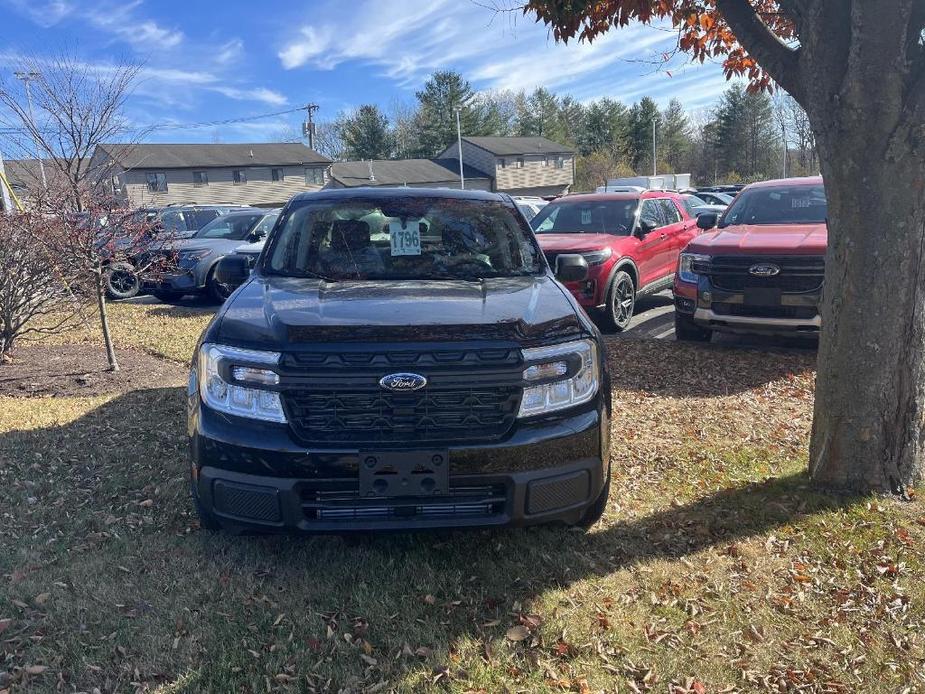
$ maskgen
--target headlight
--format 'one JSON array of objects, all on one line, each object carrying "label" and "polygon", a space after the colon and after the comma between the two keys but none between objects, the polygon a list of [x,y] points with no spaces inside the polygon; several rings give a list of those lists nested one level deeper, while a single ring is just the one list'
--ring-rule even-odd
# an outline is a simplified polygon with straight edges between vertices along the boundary
[{"label": "headlight", "polygon": [[589,265],[597,265],[603,263],[612,256],[612,249],[607,248],[599,251],[587,252],[582,252],[581,254]]},{"label": "headlight", "polygon": [[523,377],[527,384],[538,381],[537,385],[526,385],[517,417],[525,417],[557,411],[590,401],[599,389],[600,377],[597,344],[590,340],[581,340],[552,346],[524,349],[522,353],[526,364]]},{"label": "headlight", "polygon": [[205,343],[200,347],[198,370],[200,395],[204,403],[215,410],[237,416],[273,422],[286,423],[286,419],[278,392],[265,389],[279,384],[279,376],[273,368],[279,363],[280,353],[241,349],[224,345]]},{"label": "headlight", "polygon": [[692,267],[695,262],[709,262],[712,256],[692,253],[680,253],[678,274],[681,281],[692,283],[697,283],[698,279],[698,275],[693,271]]},{"label": "headlight", "polygon": [[200,260],[212,254],[212,249],[198,249],[200,250],[182,251],[178,253],[178,264],[189,267],[195,265]]}]

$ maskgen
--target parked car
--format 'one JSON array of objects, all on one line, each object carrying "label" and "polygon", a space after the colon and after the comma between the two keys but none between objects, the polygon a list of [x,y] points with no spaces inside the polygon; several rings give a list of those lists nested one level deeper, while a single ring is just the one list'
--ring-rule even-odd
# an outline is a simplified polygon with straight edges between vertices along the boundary
[{"label": "parked car", "polygon": [[692,191],[695,195],[706,203],[712,205],[719,205],[726,207],[730,204],[734,198],[734,195],[722,192],[702,191]]},{"label": "parked car", "polygon": [[538,196],[512,196],[518,209],[523,213],[528,222],[532,220],[540,210],[548,204],[548,201]]},{"label": "parked car", "polygon": [[[193,498],[203,527],[276,531],[331,532],[518,525],[557,521],[586,526],[600,518],[608,498],[610,387],[600,332],[552,274],[532,233],[508,195],[438,189],[360,188],[297,195],[288,203],[252,274],[238,256],[227,256],[218,267],[219,282],[238,287],[202,334],[193,362],[188,403]],[[559,278],[568,281],[584,277],[587,262],[575,255],[559,259]]]},{"label": "parked car", "polygon": [[822,297],[827,239],[827,204],[821,176],[767,181],[746,186],[718,221],[713,214],[700,215],[698,225],[705,229],[717,228],[694,238],[681,254],[674,284],[675,308],[675,332],[679,340],[709,340],[713,331],[749,332],[792,335],[817,335],[821,325],[818,307]]},{"label": "parked car", "polygon": [[689,212],[692,216],[696,217],[706,212],[713,213],[719,215],[726,210],[727,205],[716,205],[708,203],[697,195],[682,192],[681,197]]},{"label": "parked car", "polygon": [[222,215],[255,209],[244,205],[212,205],[185,204],[181,205],[171,205],[158,211],[158,222],[159,230],[177,239],[190,238],[207,224]]},{"label": "parked car", "polygon": [[664,191],[631,192],[577,195],[560,198],[543,209],[531,222],[548,261],[554,267],[561,254],[582,254],[589,266],[589,277],[566,285],[582,306],[597,313],[609,329],[622,330],[628,326],[638,297],[670,288],[680,250],[699,232],[694,218],[678,194]]},{"label": "parked car", "polygon": [[188,294],[207,294],[217,301],[223,301],[229,293],[215,279],[214,269],[221,258],[232,252],[245,241],[256,241],[266,236],[280,214],[276,211],[268,212],[252,209],[248,211],[225,214],[208,223],[191,238],[183,239],[169,245],[169,252],[176,256],[174,269],[145,279],[145,286],[158,299],[165,302],[174,302]]}]

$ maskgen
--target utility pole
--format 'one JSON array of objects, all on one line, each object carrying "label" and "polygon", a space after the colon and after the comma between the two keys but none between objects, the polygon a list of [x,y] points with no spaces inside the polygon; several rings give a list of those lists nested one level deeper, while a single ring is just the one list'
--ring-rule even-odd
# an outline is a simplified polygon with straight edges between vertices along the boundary
[{"label": "utility pole", "polygon": [[463,154],[461,140],[460,111],[460,107],[456,107],[455,111],[457,128],[458,144],[459,172],[460,178],[460,189],[465,190],[465,184],[463,166]]},{"label": "utility pole", "polygon": [[783,151],[782,164],[782,178],[787,178],[787,169],[788,147],[786,129],[786,125],[782,122]]},{"label": "utility pole", "polygon": [[[14,74],[17,79],[23,81],[27,98],[28,111],[31,127],[35,130],[39,129],[34,119],[30,82],[41,77],[41,73],[34,71],[25,72],[17,70]],[[35,142],[42,182],[43,190],[47,190],[47,182],[43,159],[43,154],[38,147],[38,142]]]},{"label": "utility pole", "polygon": [[314,140],[316,132],[315,125],[313,117],[315,112],[320,108],[316,103],[309,103],[303,108],[307,111],[306,119],[302,126],[303,137],[307,138],[309,148],[314,149]]},{"label": "utility pole", "polygon": [[2,198],[3,210],[6,215],[11,215],[13,211],[9,192],[7,188],[7,181],[2,153],[0,153],[0,192],[2,192]]},{"label": "utility pole", "polygon": [[657,159],[656,150],[656,120],[653,115],[652,126],[652,141],[653,163],[653,176],[657,176]]}]

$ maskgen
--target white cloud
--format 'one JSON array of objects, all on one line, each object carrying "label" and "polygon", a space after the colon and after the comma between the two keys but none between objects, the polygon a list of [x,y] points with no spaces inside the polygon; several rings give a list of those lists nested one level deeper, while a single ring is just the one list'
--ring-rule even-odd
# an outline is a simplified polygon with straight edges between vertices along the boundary
[{"label": "white cloud", "polygon": [[283,95],[273,90],[262,87],[244,89],[222,85],[208,88],[231,99],[246,101],[257,101],[271,105],[278,106],[284,105],[288,103],[288,99]]},{"label": "white cloud", "polygon": [[234,62],[240,59],[244,53],[244,44],[241,39],[235,38],[219,46],[218,51],[215,57],[215,61],[221,65],[226,65]]}]

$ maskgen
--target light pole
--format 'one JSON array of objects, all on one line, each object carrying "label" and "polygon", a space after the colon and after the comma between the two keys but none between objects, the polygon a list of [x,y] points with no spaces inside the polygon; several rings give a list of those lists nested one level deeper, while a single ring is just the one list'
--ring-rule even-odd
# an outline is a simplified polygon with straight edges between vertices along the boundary
[{"label": "light pole", "polygon": [[459,171],[460,179],[460,189],[464,191],[465,187],[463,165],[463,156],[461,140],[460,111],[460,107],[456,107],[455,110],[457,129],[458,145]]},{"label": "light pole", "polygon": [[657,176],[656,133],[656,120],[653,115],[652,126],[652,140],[653,162],[653,176]]},{"label": "light pole", "polygon": [[[34,71],[27,72],[17,71],[14,74],[17,79],[23,81],[27,98],[29,117],[33,131],[37,131],[38,127],[35,121],[33,112],[30,83],[33,80],[41,77],[41,73]],[[35,141],[41,175],[43,189],[47,189],[47,181],[43,161],[42,153],[39,151],[38,142]]]}]

